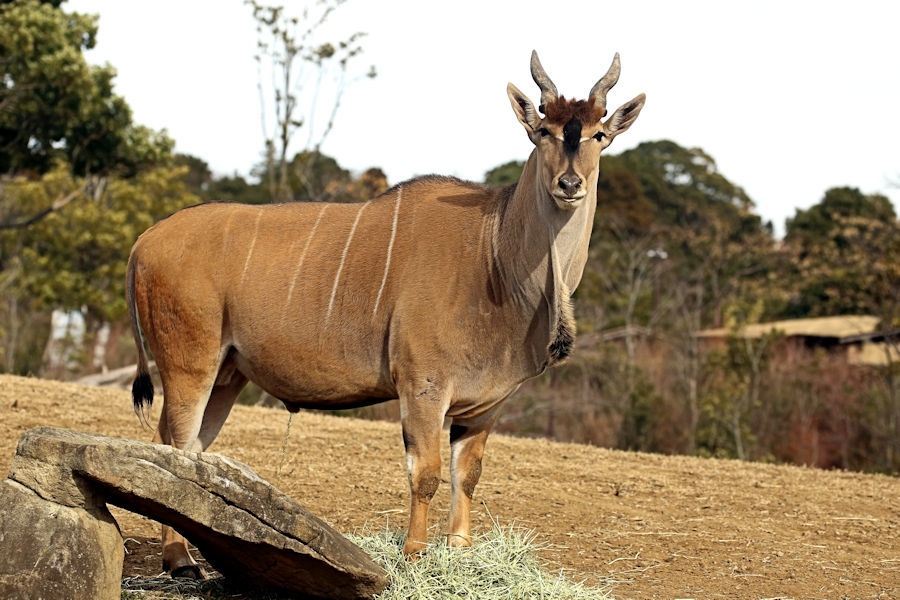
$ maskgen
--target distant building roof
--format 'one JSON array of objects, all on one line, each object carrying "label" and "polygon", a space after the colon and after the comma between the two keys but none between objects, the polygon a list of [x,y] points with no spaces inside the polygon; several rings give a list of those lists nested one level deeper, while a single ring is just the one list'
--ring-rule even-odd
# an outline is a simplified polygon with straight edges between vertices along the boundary
[{"label": "distant building roof", "polygon": [[879,343],[866,343],[859,345],[850,346],[847,357],[849,364],[873,366],[885,366],[900,361],[897,351],[892,345],[881,342]]},{"label": "distant building roof", "polygon": [[[871,315],[843,315],[830,317],[795,319],[748,325],[739,330],[738,335],[753,339],[761,337],[774,331],[779,331],[788,337],[798,337],[830,338],[839,343],[846,343],[854,341],[863,341],[881,333],[875,330],[879,322],[879,318]],[[724,338],[731,334],[732,330],[728,328],[720,328],[699,331],[696,336],[706,338]]]},{"label": "distant building roof", "polygon": [[[900,328],[877,330],[879,318],[871,315],[844,315],[840,316],[786,320],[748,325],[738,331],[739,336],[752,339],[759,338],[776,330],[788,337],[796,337],[805,338],[806,343],[829,346],[846,344],[848,349],[847,359],[850,364],[877,366],[884,366],[898,361],[896,346],[885,343],[888,338],[900,335]],[[729,336],[733,330],[726,328],[704,330],[698,332],[697,337],[709,339],[721,339]]]}]

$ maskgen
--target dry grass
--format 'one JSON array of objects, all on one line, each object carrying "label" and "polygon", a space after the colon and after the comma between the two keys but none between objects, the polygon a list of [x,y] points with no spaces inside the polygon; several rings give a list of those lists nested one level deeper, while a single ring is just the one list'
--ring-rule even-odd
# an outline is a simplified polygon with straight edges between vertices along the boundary
[{"label": "dry grass", "polygon": [[[439,600],[443,599],[492,600],[611,600],[607,590],[575,581],[562,571],[551,572],[536,553],[547,548],[536,543],[536,532],[514,524],[502,526],[494,522],[490,530],[473,534],[474,545],[469,548],[449,548],[440,535],[434,538],[421,558],[413,562],[406,560],[402,552],[405,534],[387,524],[379,531],[369,526],[348,537],[365,550],[389,573],[391,584],[376,600]],[[261,594],[235,588],[219,577],[204,581],[174,580],[168,577],[132,577],[123,579],[122,600],[220,600],[239,598],[250,600],[268,600],[278,598],[276,594]]]},{"label": "dry grass", "polygon": [[[600,585],[611,585],[614,597],[665,600],[676,598],[900,598],[900,478],[805,468],[611,451],[594,447],[491,435],[475,500],[482,501],[504,522],[515,521],[538,532],[535,549],[542,560]],[[381,523],[387,513],[396,527],[405,526],[409,496],[400,426],[303,412],[295,416],[278,487],[341,532],[357,531],[365,523]],[[127,392],[0,375],[0,472],[9,468],[19,437],[31,426],[54,426],[144,440],[153,436],[136,422]],[[236,406],[212,450],[247,463],[268,481],[277,481],[288,414],[282,410]],[[158,524],[114,507],[113,512],[127,540],[125,576],[158,576],[161,564]],[[443,482],[432,504],[432,524],[447,519],[450,486]],[[473,507],[473,522],[485,532],[493,526],[482,504]],[[446,477],[449,451],[446,434],[441,442]],[[210,597],[218,591],[203,588],[186,596]]]},{"label": "dry grass", "polygon": [[514,525],[502,527],[495,522],[490,531],[474,533],[472,548],[449,548],[440,536],[431,541],[423,557],[413,562],[407,561],[401,553],[406,536],[403,532],[386,527],[381,531],[364,530],[361,534],[347,536],[370,554],[388,573],[392,582],[389,588],[378,596],[378,600],[426,600],[463,598],[473,600],[516,599],[555,600],[609,600],[607,590],[574,581],[560,571],[552,574],[536,553],[544,548],[535,543],[536,532]]},{"label": "dry grass", "polygon": [[128,577],[123,579],[122,584],[121,600],[216,600],[236,597],[229,594],[221,578],[199,581],[175,579],[166,576],[164,577]]}]

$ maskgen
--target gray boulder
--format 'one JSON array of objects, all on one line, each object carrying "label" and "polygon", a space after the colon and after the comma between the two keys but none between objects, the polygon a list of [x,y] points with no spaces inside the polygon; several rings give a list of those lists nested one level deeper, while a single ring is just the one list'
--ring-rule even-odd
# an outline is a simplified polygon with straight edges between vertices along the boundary
[{"label": "gray boulder", "polygon": [[122,567],[124,554],[122,539],[117,525],[105,505],[74,508],[49,501],[16,482],[0,480],[0,598],[7,600],[55,600],[60,599],[83,600],[117,600],[120,596]]},{"label": "gray boulder", "polygon": [[[21,437],[9,478],[34,491],[37,495],[56,504],[91,511],[102,502],[108,502],[172,526],[190,540],[223,576],[261,588],[279,589],[322,598],[370,598],[388,586],[388,576],[361,549],[258,476],[247,465],[219,455],[185,452],[161,445],[50,428],[36,428]],[[5,554],[6,542],[0,542],[0,554]],[[121,558],[116,576],[121,576]]]}]

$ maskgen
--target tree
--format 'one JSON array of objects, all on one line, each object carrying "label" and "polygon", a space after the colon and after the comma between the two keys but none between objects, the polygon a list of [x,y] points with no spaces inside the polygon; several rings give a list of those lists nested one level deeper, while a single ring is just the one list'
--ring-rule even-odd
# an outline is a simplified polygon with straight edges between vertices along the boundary
[{"label": "tree", "polygon": [[790,298],[784,314],[791,317],[822,316],[846,314],[873,314],[882,316],[884,327],[900,325],[900,241],[900,223],[889,200],[880,194],[865,195],[856,188],[830,188],[819,203],[806,210],[797,210],[794,218],[787,220],[785,242],[786,276],[796,281],[795,290]]},{"label": "tree", "polygon": [[42,3],[35,0],[17,0],[0,5],[0,63],[4,85],[0,86],[0,172],[6,177],[21,175],[39,177],[65,162],[74,175],[82,178],[79,186],[62,196],[47,199],[47,204],[31,213],[20,211],[3,192],[4,182],[0,180],[0,228],[25,227],[60,209],[84,192],[91,193],[102,186],[101,177],[111,174],[128,177],[167,159],[173,144],[166,134],[133,124],[127,102],[113,92],[114,69],[110,66],[96,67],[87,65],[82,52],[94,46],[97,32],[96,17],[61,11],[58,1]]},{"label": "tree", "polygon": [[[290,192],[290,201],[309,202],[329,201],[334,202],[355,202],[369,200],[389,188],[386,177],[381,169],[374,167],[367,170],[357,178],[348,170],[342,167],[336,159],[320,152],[308,151],[296,154],[287,165],[287,188]],[[269,174],[262,164],[254,172],[261,182],[269,181]],[[266,194],[263,201],[269,201],[270,197]]]},{"label": "tree", "polygon": [[97,30],[96,16],[66,13],[52,3],[40,3],[35,0],[18,0],[0,6],[0,55],[4,84],[0,91],[0,172],[11,174],[26,172],[46,173],[59,158],[71,164],[74,174],[81,175],[115,172],[131,176],[148,163],[154,163],[172,147],[166,136],[132,125],[130,109],[123,99],[113,92],[114,69],[108,65],[102,67],[88,66],[82,52],[95,46]]},{"label": "tree", "polygon": [[182,179],[191,191],[199,196],[203,196],[208,189],[214,178],[207,162],[201,158],[191,155],[182,153],[174,154],[173,161],[174,166],[185,168],[185,174]]},{"label": "tree", "polygon": [[[82,51],[93,48],[97,33],[97,17],[62,11],[59,1],[15,0],[0,3],[0,66],[3,84],[0,88],[0,286],[5,300],[0,305],[0,332],[5,370],[21,372],[38,372],[50,332],[50,313],[57,308],[83,309],[91,321],[121,317],[122,270],[130,245],[139,232],[134,227],[149,226],[157,212],[142,213],[148,202],[179,204],[171,185],[154,185],[154,177],[175,181],[182,173],[162,175],[160,169],[169,160],[173,143],[164,132],[156,132],[133,123],[129,106],[113,89],[115,70],[110,66],[88,66]],[[143,201],[124,192],[129,185],[144,188]]]},{"label": "tree", "polygon": [[606,235],[609,223],[630,236],[642,237],[653,231],[659,232],[661,246],[668,258],[667,265],[678,268],[671,271],[674,281],[701,280],[709,291],[710,311],[707,315],[715,326],[720,325],[725,304],[739,282],[749,274],[763,274],[759,258],[771,252],[774,247],[770,224],[764,224],[754,212],[754,204],[742,189],[719,173],[714,160],[701,149],[686,149],[671,141],[645,142],[615,157],[607,157],[598,185],[598,221],[594,224],[598,236]]},{"label": "tree", "polygon": [[[111,178],[109,184],[93,196],[50,215],[26,229],[0,232],[0,252],[4,258],[4,267],[0,274],[0,285],[7,300],[0,309],[7,327],[0,326],[6,352],[6,371],[37,372],[41,369],[42,353],[33,352],[19,356],[20,332],[29,333],[31,323],[44,323],[54,309],[81,311],[89,334],[96,332],[104,323],[123,320],[126,308],[124,297],[125,270],[130,249],[138,235],[158,220],[185,206],[196,204],[200,199],[189,192],[184,181],[186,168],[160,167],[129,178]],[[62,163],[37,181],[18,176],[7,183],[5,192],[16,204],[29,211],[48,203],[50,198],[65,194],[80,184]],[[46,344],[48,332],[42,329],[43,340],[31,346]]]},{"label": "tree", "polygon": [[889,199],[879,194],[863,194],[858,188],[843,187],[829,189],[819,203],[806,210],[798,210],[793,219],[788,220],[785,239],[786,275],[797,282],[785,311],[786,315],[795,317],[849,314],[871,314],[879,317],[879,328],[887,333],[883,340],[886,362],[876,375],[881,389],[870,394],[868,401],[876,418],[869,419],[876,425],[869,430],[873,437],[883,440],[884,464],[894,466],[900,459],[900,388],[897,381],[899,368],[896,358],[900,353],[900,222]]},{"label": "tree", "polygon": [[865,195],[858,188],[848,187],[829,188],[819,203],[805,210],[797,209],[794,217],[786,221],[786,241],[800,244],[808,248],[820,244],[836,243],[843,246],[848,244],[840,236],[833,238],[835,220],[839,218],[861,218],[884,222],[890,222],[898,218],[889,199],[881,194]]},{"label": "tree", "polygon": [[[332,129],[344,94],[349,84],[358,78],[349,71],[352,60],[363,52],[360,42],[365,33],[356,32],[336,44],[317,40],[321,28],[331,15],[346,0],[322,0],[305,6],[298,17],[289,15],[282,6],[268,6],[254,0],[245,0],[250,5],[257,24],[258,52],[255,57],[259,70],[258,87],[260,98],[263,133],[266,139],[264,172],[266,176],[265,184],[273,201],[282,202],[296,199],[294,190],[312,201],[330,200],[326,190],[311,183],[312,174],[319,168],[320,148]],[[289,161],[291,147],[296,134],[305,130],[306,139],[297,155],[304,159]],[[267,106],[271,103],[276,123],[270,130],[266,122]],[[364,75],[371,78],[377,76],[373,65]],[[327,115],[323,120],[319,111],[323,104]],[[299,188],[291,187],[292,177]]]},{"label": "tree", "polygon": [[[661,403],[648,409],[636,401],[620,403],[628,407],[622,423],[657,428],[651,419],[633,418],[627,413],[639,409],[639,414],[663,412],[682,419],[683,449],[694,453],[703,419],[702,392],[708,375],[704,368],[706,360],[696,335],[703,329],[721,325],[727,312],[748,298],[764,298],[764,308],[776,304],[777,294],[771,289],[775,266],[775,244],[770,229],[753,211],[753,203],[743,190],[718,172],[714,159],[700,149],[686,149],[671,141],[645,143],[623,154],[603,157],[598,181],[598,204],[588,265],[577,298],[578,315],[600,314],[604,326],[624,326],[621,338],[628,361],[620,373],[626,380],[618,387],[631,398],[646,385],[659,384],[661,392],[641,391],[643,401]],[[666,354],[656,365],[638,364],[641,354],[638,344],[649,333],[665,345],[654,352]],[[635,430],[628,434],[637,440],[654,434]],[[729,414],[720,416],[731,422],[733,415],[729,407]],[[664,442],[666,447],[676,449],[676,443]]]},{"label": "tree", "polygon": [[525,164],[524,161],[513,160],[493,168],[485,173],[484,183],[489,186],[501,188],[518,182]]},{"label": "tree", "polygon": [[203,197],[206,201],[221,202],[238,202],[250,204],[262,204],[270,201],[270,197],[260,184],[249,183],[245,178],[235,173],[229,176],[216,177],[211,180],[204,191]]},{"label": "tree", "polygon": [[201,158],[185,154],[177,154],[174,158],[175,165],[186,169],[184,180],[189,191],[205,202],[237,202],[251,204],[261,204],[271,201],[261,184],[252,184],[237,173],[229,176],[215,176],[210,169],[208,163]]}]

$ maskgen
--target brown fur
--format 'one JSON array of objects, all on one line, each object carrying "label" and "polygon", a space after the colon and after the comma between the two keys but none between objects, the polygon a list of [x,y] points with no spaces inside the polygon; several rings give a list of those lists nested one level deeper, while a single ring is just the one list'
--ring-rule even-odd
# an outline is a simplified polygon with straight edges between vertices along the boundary
[{"label": "brown fur", "polygon": [[585,128],[591,127],[598,123],[606,114],[606,110],[596,105],[596,100],[593,96],[587,100],[568,100],[563,96],[559,96],[557,99],[545,105],[545,114],[548,121],[553,124],[563,126],[574,118],[580,120]]},{"label": "brown fur", "polygon": [[473,498],[475,488],[482,472],[482,463],[481,458],[475,457],[461,485],[463,491],[470,500]]}]

